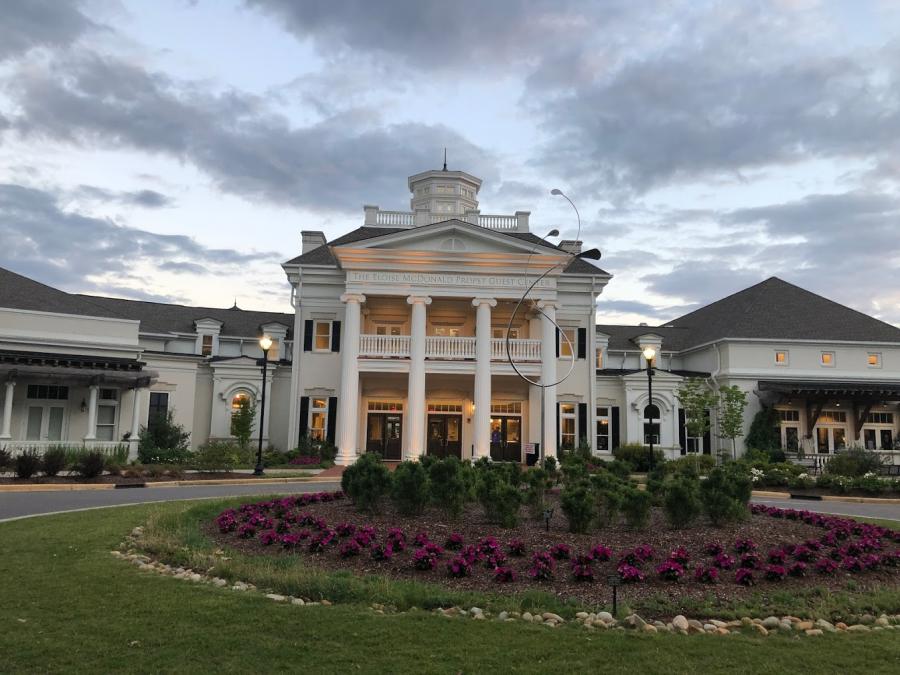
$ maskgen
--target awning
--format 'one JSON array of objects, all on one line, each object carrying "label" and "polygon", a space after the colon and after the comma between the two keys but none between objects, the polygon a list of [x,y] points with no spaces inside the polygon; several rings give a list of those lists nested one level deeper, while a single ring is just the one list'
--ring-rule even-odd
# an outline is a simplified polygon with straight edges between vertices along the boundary
[{"label": "awning", "polygon": [[780,380],[778,381],[759,381],[757,389],[762,392],[773,392],[793,396],[809,398],[828,398],[900,400],[900,382],[861,382]]},{"label": "awning", "polygon": [[159,373],[143,369],[145,364],[137,359],[131,359],[98,355],[70,354],[0,350],[0,381],[11,378],[26,377],[50,378],[89,384],[109,383],[140,387],[150,386],[157,378]]}]

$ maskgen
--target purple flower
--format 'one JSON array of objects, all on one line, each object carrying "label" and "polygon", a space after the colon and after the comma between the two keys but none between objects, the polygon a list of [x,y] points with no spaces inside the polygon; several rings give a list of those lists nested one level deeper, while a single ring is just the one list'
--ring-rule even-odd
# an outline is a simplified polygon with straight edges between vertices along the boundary
[{"label": "purple flower", "polygon": [[444,547],[448,550],[457,550],[461,549],[464,543],[464,538],[460,533],[454,532],[447,537]]},{"label": "purple flower", "polygon": [[526,551],[526,546],[524,542],[519,539],[513,539],[508,542],[507,547],[510,556],[521,556],[525,555]]},{"label": "purple flower", "polygon": [[842,561],[842,567],[847,570],[852,572],[856,572],[861,571],[864,569],[863,565],[860,559],[853,556],[845,556]]},{"label": "purple flower", "polygon": [[555,561],[548,551],[542,551],[540,552],[535,552],[532,557],[532,565],[528,572],[530,577],[534,580],[539,581],[550,580],[553,576],[553,572],[555,565]]},{"label": "purple flower", "polygon": [[679,563],[673,560],[667,560],[660,564],[656,569],[657,575],[662,579],[669,581],[677,581],[682,578],[685,572],[684,567]]},{"label": "purple flower", "polygon": [[486,558],[485,565],[488,569],[495,569],[498,567],[504,566],[506,562],[506,556],[503,552],[499,551],[491,555]]},{"label": "purple flower", "polygon": [[444,551],[442,547],[432,542],[426,542],[422,548],[428,553],[433,556],[438,557],[444,553]]},{"label": "purple flower", "polygon": [[731,556],[723,552],[715,556],[714,563],[715,566],[721,569],[731,569],[735,564],[735,559]]},{"label": "purple flower", "polygon": [[398,528],[391,528],[387,534],[387,540],[395,551],[403,551],[406,547],[406,536],[402,529]]},{"label": "purple flower", "polygon": [[296,533],[288,533],[280,536],[279,540],[281,544],[284,548],[288,550],[296,548],[299,544],[302,538]]},{"label": "purple flower", "polygon": [[771,581],[779,581],[784,579],[787,573],[786,569],[782,565],[771,564],[766,566],[765,571],[765,578]]},{"label": "purple flower", "polygon": [[748,553],[756,549],[756,543],[749,539],[739,539],[735,541],[734,548],[736,552],[741,553]]},{"label": "purple flower", "polygon": [[497,539],[492,536],[487,536],[479,540],[477,544],[477,550],[481,557],[487,557],[501,552],[501,547]]},{"label": "purple flower", "polygon": [[745,568],[741,568],[736,571],[735,579],[736,583],[747,586],[752,586],[755,582],[752,570]]},{"label": "purple flower", "polygon": [[796,562],[789,566],[788,570],[788,574],[793,577],[802,577],[806,576],[807,570],[807,564],[803,562]]},{"label": "purple flower", "polygon": [[572,564],[572,571],[573,577],[576,581],[589,582],[594,581],[594,573],[592,564],[593,558],[588,555],[577,555]]},{"label": "purple flower", "polygon": [[555,545],[550,548],[550,553],[553,558],[560,560],[569,559],[571,554],[571,547],[564,543],[560,543]]},{"label": "purple flower", "polygon": [[613,552],[610,548],[602,544],[598,544],[591,548],[589,554],[592,559],[597,562],[605,562],[610,560]]},{"label": "purple flower", "polygon": [[360,553],[361,547],[355,540],[348,540],[342,544],[339,550],[340,556],[345,558],[358,555]]},{"label": "purple flower", "polygon": [[719,571],[714,567],[709,567],[697,566],[694,575],[695,580],[702,583],[717,583],[719,576]]},{"label": "purple flower", "polygon": [[427,532],[422,531],[416,534],[414,538],[414,545],[418,547],[422,547],[429,542],[429,538]]},{"label": "purple flower", "polygon": [[786,561],[787,557],[787,552],[783,549],[771,549],[768,554],[768,561],[773,564],[782,564]]},{"label": "purple flower", "polygon": [[220,514],[216,519],[216,524],[220,532],[224,533],[234,531],[237,526],[237,520],[233,511],[229,510]]},{"label": "purple flower", "polygon": [[500,567],[495,569],[494,574],[494,578],[496,582],[505,583],[516,581],[516,574],[510,567]]},{"label": "purple flower", "polygon": [[252,524],[246,523],[239,526],[237,532],[239,537],[244,538],[253,538],[256,533],[256,529]]},{"label": "purple flower", "polygon": [[740,563],[740,567],[750,569],[761,569],[761,563],[760,556],[754,553],[746,553],[741,556]]},{"label": "purple flower", "polygon": [[680,546],[669,553],[668,559],[677,563],[681,564],[682,566],[687,564],[690,557],[687,551],[683,546]]},{"label": "purple flower", "polygon": [[708,555],[713,556],[717,556],[723,554],[725,551],[725,547],[719,542],[709,542],[705,547],[705,551]]},{"label": "purple flower", "polygon": [[272,530],[267,530],[260,533],[259,538],[260,543],[264,546],[268,546],[278,541],[279,539],[279,535],[276,531]]},{"label": "purple flower", "polygon": [[331,544],[336,537],[336,533],[333,529],[326,528],[318,533],[316,536],[311,539],[309,546],[310,553],[320,553],[324,552],[329,544]]},{"label": "purple flower", "polygon": [[413,565],[417,570],[426,571],[433,570],[436,565],[437,559],[437,555],[423,547],[416,550],[413,557]]},{"label": "purple flower", "polygon": [[634,551],[636,555],[641,562],[646,562],[652,560],[654,555],[654,551],[652,547],[648,545],[644,544],[645,545],[640,545],[635,548]]},{"label": "purple flower", "polygon": [[619,565],[617,570],[623,583],[635,583],[644,580],[644,576],[640,569],[626,562]]},{"label": "purple flower", "polygon": [[334,527],[339,537],[344,537],[349,536],[353,534],[356,530],[355,525],[348,523],[341,523]]},{"label": "purple flower", "polygon": [[815,560],[817,556],[815,552],[809,547],[805,545],[800,545],[795,547],[793,553],[794,558],[800,561],[807,562],[811,562]]},{"label": "purple flower", "polygon": [[816,565],[816,571],[821,574],[827,575],[831,575],[835,573],[838,569],[838,565],[833,561],[827,558],[819,559]]},{"label": "purple flower", "polygon": [[469,575],[471,571],[471,563],[469,563],[467,559],[460,555],[457,555],[447,563],[448,574],[452,577],[464,577]]},{"label": "purple flower", "polygon": [[380,544],[371,548],[371,556],[374,560],[381,561],[388,561],[392,559],[393,555],[393,548],[390,543],[385,544]]},{"label": "purple flower", "polygon": [[470,545],[461,550],[460,555],[466,559],[471,566],[476,562],[482,559],[482,557],[477,550],[474,545]]}]

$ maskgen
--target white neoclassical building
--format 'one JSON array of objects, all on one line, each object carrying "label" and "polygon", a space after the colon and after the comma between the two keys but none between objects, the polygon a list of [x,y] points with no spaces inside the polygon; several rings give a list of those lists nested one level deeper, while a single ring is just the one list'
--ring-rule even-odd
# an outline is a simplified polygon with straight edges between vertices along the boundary
[{"label": "white neoclassical building", "polygon": [[[129,443],[134,452],[136,432],[159,412],[170,410],[191,433],[193,446],[229,435],[231,412],[244,396],[257,400],[261,394],[260,335],[272,336],[263,433],[268,442],[281,449],[294,448],[302,434],[337,444],[339,462],[347,464],[364,452],[377,452],[390,461],[432,455],[528,462],[584,442],[600,457],[622,444],[653,442],[670,456],[730,449],[711,410],[711,432],[691,439],[675,392],[686,377],[702,377],[713,387],[736,385],[749,394],[745,430],[762,405],[777,409],[783,447],[825,456],[857,443],[899,464],[900,329],[773,277],[661,326],[606,325],[602,292],[612,275],[581,256],[581,241],[551,242],[531,231],[528,211],[505,215],[481,214],[478,201],[481,180],[464,172],[437,170],[409,177],[410,211],[388,211],[365,205],[363,225],[329,242],[317,231],[303,231],[301,254],[282,265],[292,288],[293,315],[163,304],[64,293],[0,268],[0,447]],[[655,347],[651,401],[642,346]],[[527,301],[512,315],[525,290],[536,281]]]}]

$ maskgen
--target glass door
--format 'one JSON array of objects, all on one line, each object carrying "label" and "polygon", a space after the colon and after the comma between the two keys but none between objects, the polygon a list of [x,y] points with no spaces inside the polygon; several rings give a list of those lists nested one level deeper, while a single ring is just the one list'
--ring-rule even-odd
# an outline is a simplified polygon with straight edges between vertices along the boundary
[{"label": "glass door", "polygon": [[442,458],[449,456],[461,457],[461,435],[462,419],[460,415],[429,414],[427,425],[427,451],[429,455]]},{"label": "glass door", "polygon": [[63,432],[65,413],[65,408],[61,406],[29,406],[26,419],[25,440],[34,441],[63,441]]},{"label": "glass door", "polygon": [[496,416],[491,418],[491,435],[490,450],[491,458],[496,461],[510,461],[521,462],[521,418],[517,416]]},{"label": "glass door", "polygon": [[401,460],[402,444],[402,415],[391,413],[370,413],[367,418],[366,452],[378,452],[383,459],[392,461]]}]

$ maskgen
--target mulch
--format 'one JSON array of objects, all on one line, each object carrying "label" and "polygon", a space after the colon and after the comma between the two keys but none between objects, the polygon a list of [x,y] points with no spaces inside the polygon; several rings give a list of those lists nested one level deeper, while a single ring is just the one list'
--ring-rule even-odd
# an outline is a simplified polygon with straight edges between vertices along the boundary
[{"label": "mulch", "polygon": [[[543,519],[539,522],[523,517],[515,529],[502,529],[487,521],[480,507],[470,504],[458,521],[448,521],[442,512],[429,507],[421,517],[400,516],[388,502],[377,515],[358,513],[347,499],[298,507],[298,511],[324,519],[330,528],[342,523],[375,527],[377,544],[383,542],[388,529],[402,527],[409,543],[405,551],[396,553],[391,561],[375,561],[366,549],[358,556],[343,558],[337,553],[343,538],[339,538],[323,553],[310,553],[305,544],[290,552],[277,545],[263,546],[255,539],[241,539],[234,533],[221,534],[212,521],[204,529],[219,545],[254,556],[295,556],[309,567],[324,570],[342,570],[438,584],[448,589],[516,595],[539,590],[588,605],[610,604],[611,592],[606,577],[616,574],[616,566],[622,553],[647,543],[656,551],[653,560],[640,566],[647,580],[618,587],[619,599],[631,603],[664,595],[671,604],[691,600],[723,603],[761,593],[763,604],[769,596],[796,589],[823,588],[833,591],[845,590],[851,578],[857,591],[900,586],[900,569],[886,568],[853,574],[841,570],[833,576],[818,575],[810,562],[807,577],[765,581],[762,570],[753,572],[758,582],[750,588],[734,583],[735,569],[721,571],[719,584],[703,584],[692,579],[696,564],[712,565],[712,558],[703,551],[709,542],[720,541],[734,558],[741,559],[732,546],[737,539],[753,539],[764,565],[769,549],[823,537],[826,530],[802,522],[755,514],[744,522],[717,528],[705,523],[682,530],[670,529],[661,510],[654,507],[648,529],[639,532],[628,529],[622,524],[584,535],[571,534],[556,502],[549,530],[545,530]],[[522,557],[507,556],[506,566],[514,570],[518,580],[510,583],[496,583],[493,572],[477,562],[470,577],[456,578],[448,576],[446,564],[457,552],[446,550],[433,571],[422,571],[412,568],[415,534],[425,531],[430,540],[442,546],[453,531],[463,536],[465,545],[476,544],[481,537],[494,536],[506,550],[508,540],[522,539],[528,552]],[[532,551],[543,551],[560,542],[571,546],[573,557],[601,543],[614,551],[611,561],[593,564],[595,582],[582,582],[572,579],[569,560],[558,560],[553,579],[537,583],[528,577]],[[677,583],[658,579],[655,569],[679,545],[691,554],[684,578]],[[893,545],[884,540],[886,550]]]}]

